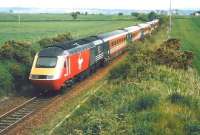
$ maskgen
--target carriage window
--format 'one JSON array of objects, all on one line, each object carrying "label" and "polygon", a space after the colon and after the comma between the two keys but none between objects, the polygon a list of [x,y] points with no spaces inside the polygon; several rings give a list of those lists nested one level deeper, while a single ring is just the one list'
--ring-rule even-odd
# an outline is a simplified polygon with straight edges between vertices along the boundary
[{"label": "carriage window", "polygon": [[38,68],[54,68],[56,66],[57,62],[57,57],[39,57],[37,61],[36,66]]}]

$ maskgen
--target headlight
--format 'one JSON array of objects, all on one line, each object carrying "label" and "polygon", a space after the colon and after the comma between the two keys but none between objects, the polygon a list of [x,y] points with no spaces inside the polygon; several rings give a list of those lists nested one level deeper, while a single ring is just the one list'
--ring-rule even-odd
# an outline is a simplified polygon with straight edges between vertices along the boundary
[{"label": "headlight", "polygon": [[30,79],[38,79],[38,75],[32,75],[31,74]]},{"label": "headlight", "polygon": [[47,75],[46,79],[53,79],[53,76],[51,75]]},{"label": "headlight", "polygon": [[33,79],[53,79],[54,76],[50,75],[31,75],[30,78]]}]

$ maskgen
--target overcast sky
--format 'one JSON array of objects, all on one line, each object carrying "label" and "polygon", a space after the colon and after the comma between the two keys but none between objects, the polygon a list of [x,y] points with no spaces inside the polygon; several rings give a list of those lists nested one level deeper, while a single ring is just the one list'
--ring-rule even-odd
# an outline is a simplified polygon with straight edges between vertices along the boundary
[{"label": "overcast sky", "polygon": [[[111,9],[168,9],[169,7],[169,0],[0,0],[0,7],[29,7],[48,8],[92,8]],[[190,9],[188,8],[196,9],[200,9],[200,0],[172,0],[172,7],[175,9]]]}]

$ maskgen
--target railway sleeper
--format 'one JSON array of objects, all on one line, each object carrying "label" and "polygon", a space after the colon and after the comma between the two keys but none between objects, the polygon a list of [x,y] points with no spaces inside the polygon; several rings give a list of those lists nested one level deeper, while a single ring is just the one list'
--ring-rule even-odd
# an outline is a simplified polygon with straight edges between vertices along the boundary
[{"label": "railway sleeper", "polygon": [[11,124],[12,123],[14,122],[6,121],[2,121],[1,123],[0,121],[0,126],[7,126]]},{"label": "railway sleeper", "polygon": [[2,121],[4,122],[0,123],[1,126],[8,126],[15,122],[16,121]]},{"label": "railway sleeper", "polygon": [[21,118],[26,114],[13,114],[12,117]]},{"label": "railway sleeper", "polygon": [[6,120],[11,121],[15,121],[19,119],[20,118],[12,117],[7,117]]},{"label": "railway sleeper", "polygon": [[7,125],[3,124],[5,125],[0,125],[0,134],[1,132],[2,131],[11,125],[12,124],[5,124]]},{"label": "railway sleeper", "polygon": [[30,108],[24,108],[20,110],[18,111],[29,111],[33,109]]}]

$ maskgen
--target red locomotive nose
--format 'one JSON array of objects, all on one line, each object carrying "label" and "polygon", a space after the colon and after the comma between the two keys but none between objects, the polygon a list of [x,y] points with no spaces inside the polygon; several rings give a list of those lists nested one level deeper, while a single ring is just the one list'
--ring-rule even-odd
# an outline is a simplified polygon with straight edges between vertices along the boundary
[{"label": "red locomotive nose", "polygon": [[60,80],[31,80],[31,81],[35,86],[45,89],[53,90],[58,91],[61,89]]}]

